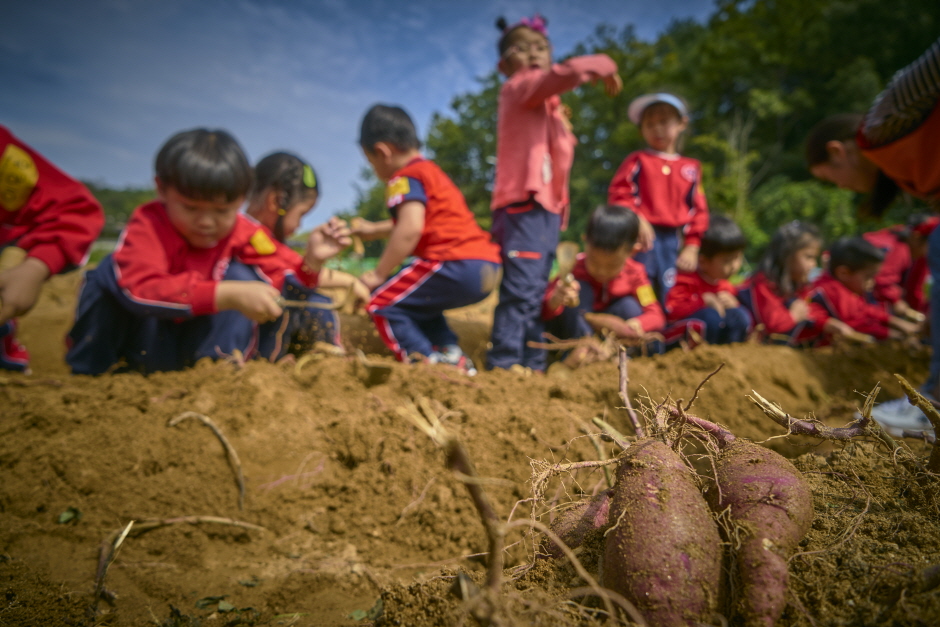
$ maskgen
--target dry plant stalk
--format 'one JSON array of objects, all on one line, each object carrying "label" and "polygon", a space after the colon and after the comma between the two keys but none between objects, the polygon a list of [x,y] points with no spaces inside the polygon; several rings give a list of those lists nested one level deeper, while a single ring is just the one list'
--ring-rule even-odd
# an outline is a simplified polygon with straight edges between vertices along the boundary
[{"label": "dry plant stalk", "polygon": [[225,449],[230,466],[235,474],[239,492],[238,506],[239,510],[243,510],[246,490],[244,477],[240,461],[237,452],[224,435],[216,424],[207,416],[191,411],[187,411],[174,418],[169,421],[168,426],[172,427],[187,419],[196,419],[206,426],[210,428],[220,441]]},{"label": "dry plant stalk", "polygon": [[110,603],[116,598],[115,594],[104,589],[104,583],[108,568],[115,558],[120,547],[134,525],[134,521],[130,521],[127,526],[112,533],[104,540],[99,548],[99,558],[96,572],[94,593],[92,604],[88,609],[89,618],[95,618],[98,614],[98,601],[103,598]]}]

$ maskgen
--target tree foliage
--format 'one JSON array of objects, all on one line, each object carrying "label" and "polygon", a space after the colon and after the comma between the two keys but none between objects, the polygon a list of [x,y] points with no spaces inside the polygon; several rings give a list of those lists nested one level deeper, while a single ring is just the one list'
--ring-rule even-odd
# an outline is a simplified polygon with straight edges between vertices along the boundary
[{"label": "tree foliage", "polygon": [[[572,51],[572,55],[605,52],[617,62],[625,91],[610,100],[599,86],[588,84],[564,95],[579,142],[571,175],[571,222],[565,239],[579,239],[591,209],[605,200],[608,183],[625,155],[644,146],[638,130],[626,117],[626,107],[635,96],[653,91],[671,91],[689,103],[691,126],[681,151],[703,162],[703,183],[712,211],[728,214],[740,223],[750,238],[752,255],[765,245],[778,226],[795,218],[814,221],[829,238],[876,226],[858,224],[855,195],[810,180],[803,158],[803,141],[811,126],[827,115],[845,111],[864,111],[894,72],[913,61],[934,41],[940,31],[940,4],[933,0],[907,0],[900,4],[871,0],[718,0],[708,21],[674,20],[654,42],[639,40],[632,27],[603,24]],[[489,227],[489,203],[494,171],[496,113],[500,79],[495,71],[479,80],[479,91],[454,97],[449,113],[434,115],[427,141],[428,152],[458,184],[481,225]],[[371,193],[361,193],[357,213],[364,214],[371,206]]]},{"label": "tree foliage", "polygon": [[101,204],[105,214],[105,224],[101,237],[112,238],[117,237],[135,208],[156,198],[155,190],[151,188],[129,188],[119,189],[109,188],[94,182],[82,181]]}]

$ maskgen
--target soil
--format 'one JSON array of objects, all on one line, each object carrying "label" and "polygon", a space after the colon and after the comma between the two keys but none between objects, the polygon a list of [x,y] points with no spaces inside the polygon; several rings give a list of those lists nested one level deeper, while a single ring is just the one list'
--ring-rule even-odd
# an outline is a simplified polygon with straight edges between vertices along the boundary
[{"label": "soil", "polygon": [[[444,366],[394,364],[363,316],[343,315],[345,342],[391,370],[388,380],[371,385],[356,358],[317,354],[296,364],[201,362],[191,370],[150,375],[70,376],[62,359],[79,279],[77,273],[50,280],[36,309],[21,320],[22,338],[33,354],[33,374],[0,376],[0,625],[437,625],[478,624],[454,590],[473,590],[485,577],[487,537],[465,486],[444,465],[444,453],[408,418],[410,405],[423,400],[464,443],[501,520],[535,518],[547,524],[558,506],[604,487],[603,470],[584,470],[555,478],[541,503],[531,502],[533,464],[599,459],[590,418],[600,416],[629,436],[632,431],[618,395],[618,367],[611,361],[547,375],[487,371],[469,379]],[[864,439],[836,445],[786,434],[747,399],[753,389],[799,418],[809,414],[832,427],[844,425],[878,381],[882,400],[902,395],[893,372],[919,383],[926,375],[928,355],[898,346],[834,347],[812,352],[744,343],[635,359],[629,365],[631,397],[644,411],[667,397],[689,399],[700,382],[722,362],[726,367],[705,385],[690,412],[725,425],[739,436],[760,441],[793,459],[813,488],[816,520],[790,564],[790,596],[780,625],[940,625],[940,590],[921,591],[920,572],[940,561],[940,519],[909,472],[881,445]],[[586,584],[566,560],[532,560],[537,536],[520,527],[510,531],[501,599],[504,624],[594,624],[602,605],[587,598],[572,604],[570,592]],[[452,315],[461,343],[479,364],[485,349],[492,301]],[[106,599],[94,601],[100,547],[131,521],[136,521],[103,579]],[[186,411],[208,416],[236,451],[247,489],[241,509],[237,478],[219,438],[198,419],[167,425]],[[596,574],[600,540],[590,536],[578,553],[587,572]],[[922,441],[906,440],[912,454],[924,459],[930,450]],[[620,449],[604,442],[600,452],[611,458]]]}]

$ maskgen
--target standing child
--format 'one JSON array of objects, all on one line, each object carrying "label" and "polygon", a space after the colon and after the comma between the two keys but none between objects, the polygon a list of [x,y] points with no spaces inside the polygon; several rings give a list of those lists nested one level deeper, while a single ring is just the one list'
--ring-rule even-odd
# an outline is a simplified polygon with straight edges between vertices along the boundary
[{"label": "standing child", "polygon": [[814,225],[798,221],[794,221],[779,228],[773,237],[754,274],[738,288],[738,299],[750,311],[755,324],[763,327],[763,336],[772,342],[796,346],[810,344],[819,337],[824,320],[812,318],[808,301],[811,273],[816,269],[822,246],[822,239],[818,229]]},{"label": "standing child", "polygon": [[[365,239],[387,237],[389,241],[374,270],[365,273],[359,278],[374,292],[367,308],[384,342],[400,362],[415,358],[451,364],[470,374],[477,372],[459,347],[456,336],[447,323],[443,311],[479,302],[494,288],[499,267],[499,254],[489,235],[478,226],[459,189],[435,163],[423,157],[414,124],[406,112],[398,107],[374,105],[362,120],[359,143],[378,178],[386,183],[385,199],[392,218],[381,222],[362,221],[353,233]],[[395,271],[409,255],[416,259],[393,275]]]},{"label": "standing child", "polygon": [[257,355],[273,360],[285,353],[282,337],[290,322],[278,302],[288,285],[302,291],[316,287],[322,262],[349,244],[348,231],[338,219],[313,230],[303,256],[271,238],[263,227],[239,212],[252,183],[252,170],[237,140],[223,130],[193,129],[173,135],[158,152],[155,165],[158,199],[135,209],[121,235],[117,248],[87,275],[80,293],[74,326],[69,333],[66,360],[76,374],[101,374],[122,363],[132,370],[150,372],[183,369],[203,357],[216,357],[240,351],[246,359]]},{"label": "standing child", "polygon": [[500,57],[498,68],[507,78],[500,91],[498,110],[497,157],[492,203],[494,240],[501,246],[503,273],[493,324],[492,345],[487,357],[487,368],[508,368],[518,365],[540,371],[546,369],[547,357],[545,350],[529,348],[527,342],[542,342],[541,302],[554,258],[560,230],[566,228],[569,205],[568,181],[576,140],[559,95],[589,81],[602,80],[609,95],[618,94],[622,86],[615,63],[606,55],[600,54],[575,57],[554,65],[544,19],[537,15],[509,27],[502,18],[496,24],[503,31],[498,46]]},{"label": "standing child", "polygon": [[831,335],[851,335],[851,331],[869,335],[878,340],[890,338],[901,339],[915,335],[920,331],[920,325],[890,314],[882,304],[870,304],[864,299],[874,286],[874,279],[884,258],[884,253],[862,237],[843,237],[833,243],[829,251],[828,269],[814,282],[810,293],[811,307],[820,310],[819,317],[826,319],[825,330]]},{"label": "standing child", "polygon": [[680,138],[688,125],[686,106],[681,99],[669,93],[655,93],[642,96],[634,100],[628,108],[628,118],[638,126],[648,147],[627,156],[612,179],[608,193],[608,203],[630,207],[640,216],[639,252],[635,258],[645,266],[660,301],[664,304],[675,279],[677,270],[688,272],[695,271],[702,236],[708,226],[709,216],[706,200],[701,185],[701,165],[697,160],[679,155],[678,150]]},{"label": "standing child", "polygon": [[731,219],[722,215],[712,215],[709,226],[703,237],[695,271],[678,273],[676,281],[667,298],[667,320],[671,323],[666,335],[668,345],[670,337],[678,330],[686,331],[691,328],[709,344],[722,344],[745,341],[752,325],[751,315],[738,301],[736,288],[728,280],[740,270],[747,241],[739,226]]},{"label": "standing child", "polygon": [[28,351],[16,340],[17,317],[25,314],[35,306],[44,282],[50,276],[76,268],[84,263],[90,248],[104,225],[104,215],[100,205],[85,186],[67,175],[14,136],[5,127],[0,126],[0,245],[4,262],[0,267],[0,369],[27,371],[29,363]]},{"label": "standing child", "polygon": [[[611,331],[620,338],[637,339],[650,332],[660,331],[665,323],[665,317],[642,266],[632,258],[639,228],[639,220],[632,210],[619,206],[603,205],[596,208],[589,219],[585,235],[585,252],[578,255],[572,274],[575,280],[567,283],[563,277],[556,277],[546,290],[543,301],[542,315],[546,323],[546,330],[561,339],[588,337],[604,329]],[[579,360],[578,354],[573,352],[566,361],[567,365],[576,366]]]},{"label": "standing child", "polygon": [[[285,152],[274,152],[262,158],[254,167],[254,184],[248,199],[246,214],[259,222],[274,239],[282,243],[299,228],[302,218],[312,210],[319,198],[319,181],[312,167],[295,155]],[[289,327],[284,336],[291,339],[291,352],[304,352],[316,342],[327,342],[341,346],[339,318],[333,308],[299,308],[290,309]],[[323,267],[319,275],[317,288],[352,288],[358,301],[368,302],[369,290],[352,275]],[[287,300],[315,302],[324,305],[330,305],[333,301],[323,293],[287,282],[284,295]]]}]

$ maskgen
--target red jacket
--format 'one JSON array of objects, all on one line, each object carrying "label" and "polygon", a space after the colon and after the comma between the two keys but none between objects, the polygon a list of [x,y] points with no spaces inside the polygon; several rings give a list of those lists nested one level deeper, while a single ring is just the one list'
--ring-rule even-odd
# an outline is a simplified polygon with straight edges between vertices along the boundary
[{"label": "red jacket", "polygon": [[699,161],[684,156],[661,153],[647,149],[634,152],[627,156],[613,177],[608,190],[608,204],[629,207],[656,227],[683,228],[686,245],[700,246],[701,239],[708,227],[709,215],[706,199],[701,186],[701,166]]},{"label": "red jacket", "polygon": [[720,292],[727,292],[737,297],[737,289],[727,280],[721,280],[714,284],[708,282],[697,272],[678,272],[675,284],[668,293],[666,303],[666,313],[668,322],[672,322],[688,318],[693,314],[707,306],[702,295],[708,293],[716,294]]},{"label": "red jacket", "polygon": [[28,256],[43,262],[53,275],[82,265],[87,258],[88,251],[104,225],[104,216],[101,206],[86,187],[57,168],[35,151],[12,135],[6,127],[0,126],[0,245],[13,244],[25,250]]},{"label": "red jacket", "polygon": [[888,323],[890,316],[883,306],[870,304],[861,296],[851,291],[827,272],[822,275],[814,282],[810,295],[811,302],[810,307],[823,322],[830,317],[840,320],[855,330],[872,336],[878,339],[887,339],[889,330]]},{"label": "red jacket", "polygon": [[282,289],[286,276],[293,275],[306,286],[316,287],[319,273],[312,273],[298,253],[271,238],[264,227],[243,214],[239,214],[232,232],[211,249],[193,248],[171,224],[161,201],[153,201],[136,209],[130,217],[112,257],[118,284],[130,299],[155,315],[177,314],[179,318],[217,313],[215,302],[216,287],[223,277],[230,261],[234,259],[255,268],[261,277],[276,288]]},{"label": "red jacket", "polygon": [[566,229],[569,203],[568,181],[577,141],[563,112],[559,95],[591,80],[616,73],[618,68],[611,58],[602,54],[575,57],[554,65],[547,72],[533,67],[517,70],[501,87],[498,105],[497,140],[497,158],[491,208],[495,210],[532,199],[550,212],[562,215],[562,229]]},{"label": "red jacket", "polygon": [[[583,252],[578,255],[572,274],[578,282],[591,285],[596,299],[591,304],[591,312],[602,312],[608,308],[612,302],[627,296],[635,297],[644,310],[636,319],[641,323],[644,332],[659,331],[665,326],[665,317],[653,290],[643,265],[631,258],[627,260],[622,270],[615,278],[604,284],[597,281],[588,273],[585,262],[585,256]],[[544,320],[551,320],[561,314],[564,308],[550,309],[548,303],[551,295],[560,278],[556,277],[548,286],[543,298],[542,316]]]},{"label": "red jacket", "polygon": [[[810,286],[800,287],[792,298],[786,299],[779,293],[776,284],[771,281],[761,272],[757,272],[747,279],[738,289],[739,294],[746,290],[748,292],[749,308],[754,318],[755,325],[763,324],[766,334],[786,334],[792,331],[797,324],[790,313],[789,307],[795,299],[807,299],[811,290]],[[814,311],[810,306],[810,320],[820,325],[829,316],[818,310]]]},{"label": "red jacket", "polygon": [[464,260],[482,260],[500,263],[499,247],[491,241],[490,235],[477,224],[460,190],[435,162],[422,158],[416,158],[395,173],[386,186],[386,202],[393,220],[397,223],[397,207],[408,201],[419,201],[425,206],[424,229],[412,255],[420,258],[435,261]]},{"label": "red jacket", "polygon": [[907,243],[899,238],[895,226],[877,231],[862,234],[863,238],[880,249],[885,253],[885,257],[874,279],[875,285],[873,292],[874,298],[881,302],[892,304],[903,298],[905,278],[912,265],[910,249]]}]

